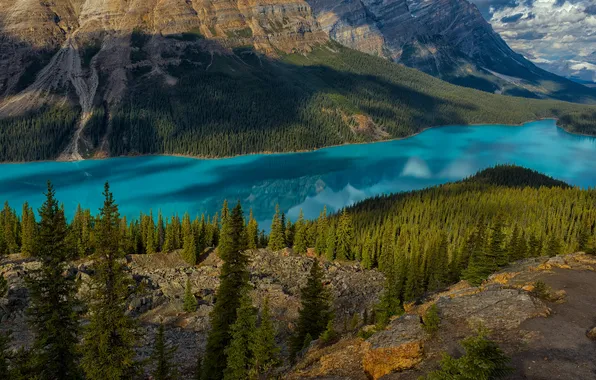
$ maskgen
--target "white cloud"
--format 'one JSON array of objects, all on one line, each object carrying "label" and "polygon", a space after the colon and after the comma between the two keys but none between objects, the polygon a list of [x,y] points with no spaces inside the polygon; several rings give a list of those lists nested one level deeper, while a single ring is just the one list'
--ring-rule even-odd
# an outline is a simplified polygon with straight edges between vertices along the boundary
[{"label": "white cloud", "polygon": [[[596,17],[593,0],[473,0],[481,7],[491,7],[484,14],[495,29],[513,49],[538,64],[552,70],[565,70],[589,72],[589,77],[596,73],[594,65],[585,62],[585,57],[591,55],[596,49]],[[568,61],[570,65],[561,65],[561,61]],[[566,71],[558,74],[572,74],[572,72]],[[577,61],[571,65],[571,60]],[[556,69],[552,65],[556,62]]]}]

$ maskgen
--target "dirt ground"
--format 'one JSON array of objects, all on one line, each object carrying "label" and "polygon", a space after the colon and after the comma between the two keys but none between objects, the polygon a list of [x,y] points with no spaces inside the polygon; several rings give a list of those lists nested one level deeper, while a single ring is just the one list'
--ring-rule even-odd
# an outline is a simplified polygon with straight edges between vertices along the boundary
[{"label": "dirt ground", "polygon": [[596,342],[587,338],[586,333],[590,328],[596,326],[596,272],[559,269],[555,269],[553,274],[545,273],[542,277],[543,281],[555,291],[562,289],[567,293],[566,302],[559,304],[548,304],[553,313],[547,318],[535,318],[526,321],[519,327],[524,330],[536,333],[536,336],[526,348],[513,355],[512,364],[516,372],[510,379],[533,379],[537,380],[556,379],[596,379]]}]

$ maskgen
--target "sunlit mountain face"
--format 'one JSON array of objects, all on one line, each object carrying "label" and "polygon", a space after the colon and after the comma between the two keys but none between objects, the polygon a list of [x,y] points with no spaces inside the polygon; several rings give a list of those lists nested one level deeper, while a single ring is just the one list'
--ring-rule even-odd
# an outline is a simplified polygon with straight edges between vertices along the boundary
[{"label": "sunlit mountain face", "polygon": [[522,54],[539,66],[558,75],[564,76],[582,83],[596,83],[596,3],[592,0],[472,0],[478,7],[486,19],[514,50]]}]

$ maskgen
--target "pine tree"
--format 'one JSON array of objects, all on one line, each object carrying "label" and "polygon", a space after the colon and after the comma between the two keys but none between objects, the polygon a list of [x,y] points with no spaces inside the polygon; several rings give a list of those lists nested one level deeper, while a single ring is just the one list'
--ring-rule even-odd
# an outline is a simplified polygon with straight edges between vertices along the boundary
[{"label": "pine tree", "polygon": [[39,379],[80,379],[79,358],[77,350],[79,327],[79,318],[76,281],[74,276],[66,274],[67,264],[76,254],[69,248],[67,238],[68,234],[65,216],[55,197],[53,186],[48,182],[45,201],[39,210],[40,220],[39,232],[35,248],[35,256],[41,263],[40,269],[36,270],[26,279],[30,297],[28,312],[30,325],[35,335],[33,347],[35,366],[39,374]]},{"label": "pine tree", "polygon": [[231,340],[230,327],[236,322],[237,310],[240,305],[240,299],[243,289],[247,286],[249,274],[247,268],[249,259],[245,253],[246,243],[244,228],[244,220],[239,202],[222,227],[219,248],[219,255],[224,262],[220,274],[220,284],[216,294],[216,302],[211,315],[211,329],[209,333],[203,365],[203,380],[221,379],[226,365],[225,359],[225,349]]},{"label": "pine tree", "polygon": [[154,344],[153,351],[150,358],[154,368],[152,372],[152,376],[154,380],[173,380],[178,378],[178,372],[173,362],[177,347],[166,344],[164,326],[162,322],[158,328]]},{"label": "pine tree", "polygon": [[271,231],[269,237],[269,248],[273,251],[277,251],[281,250],[286,246],[285,239],[285,230],[281,220],[279,205],[276,205],[276,211],[272,221],[271,227]]},{"label": "pine tree", "polygon": [[247,225],[246,231],[248,242],[248,249],[258,249],[258,232],[259,234],[258,224],[253,215],[252,207],[249,214],[249,221]]},{"label": "pine tree", "polygon": [[230,328],[231,339],[229,345],[225,350],[227,361],[226,367],[224,373],[224,380],[248,380],[250,373],[250,366],[253,360],[253,357],[251,348],[255,339],[256,323],[256,313],[247,290],[244,290],[240,301],[240,305],[237,311],[237,317],[235,322]]},{"label": "pine tree", "polygon": [[307,250],[307,245],[306,232],[307,226],[304,220],[304,216],[302,210],[300,210],[300,213],[295,225],[294,248],[293,246],[295,252],[301,254],[305,254]]},{"label": "pine tree", "polygon": [[198,302],[192,291],[190,280],[191,279],[187,279],[185,288],[185,292],[183,304],[183,310],[186,312],[195,312],[197,308],[198,304]]},{"label": "pine tree", "polygon": [[336,254],[336,258],[339,260],[353,260],[353,255],[352,248],[354,243],[353,238],[354,233],[353,232],[352,220],[346,208],[341,213],[339,220],[336,235],[337,235]]},{"label": "pine tree", "polygon": [[578,251],[582,252],[586,252],[588,250],[589,246],[589,242],[591,231],[591,227],[588,221],[586,220],[585,222],[580,225],[578,235],[577,241],[578,243]]},{"label": "pine tree", "polygon": [[130,294],[129,288],[135,283],[125,271],[125,265],[122,261],[124,254],[121,249],[121,241],[118,208],[106,182],[103,194],[105,199],[96,226],[97,246],[94,256],[94,274],[91,279],[91,301],[89,307],[89,323],[86,327],[82,347],[83,356],[82,366],[88,380],[122,379],[132,377],[136,371],[134,344],[136,340],[136,322],[126,314],[127,306],[127,299]]},{"label": "pine tree", "polygon": [[302,306],[299,312],[299,316],[296,330],[292,338],[291,345],[291,351],[292,357],[304,347],[305,338],[310,335],[312,339],[317,339],[326,328],[328,321],[332,319],[332,315],[330,295],[323,283],[323,272],[317,260],[315,260],[312,265],[306,286],[301,291],[301,302]]},{"label": "pine tree", "polygon": [[250,348],[253,356],[251,375],[260,379],[263,375],[266,379],[274,369],[281,364],[279,356],[280,350],[275,341],[276,333],[270,314],[268,299],[266,298],[264,301],[261,312],[260,324],[256,331],[252,340]]},{"label": "pine tree", "polygon": [[188,264],[192,265],[196,264],[197,257],[195,237],[190,220],[190,216],[186,213],[183,218],[182,225],[183,249],[182,253],[182,257]]}]

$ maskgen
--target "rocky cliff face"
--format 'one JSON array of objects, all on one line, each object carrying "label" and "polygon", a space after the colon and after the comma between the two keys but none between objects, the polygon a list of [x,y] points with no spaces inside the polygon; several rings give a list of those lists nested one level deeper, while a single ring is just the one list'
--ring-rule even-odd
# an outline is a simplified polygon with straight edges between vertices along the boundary
[{"label": "rocky cliff face", "polygon": [[[487,91],[532,97],[551,97],[572,100],[561,88],[569,88],[584,94],[591,94],[588,89],[540,69],[510,48],[483,18],[477,7],[466,0],[348,0],[340,2],[329,0],[308,0],[321,26],[332,39],[352,48],[391,59],[454,83]],[[574,99],[582,101],[581,96]]]},{"label": "rocky cliff face", "polygon": [[[159,73],[166,60],[178,58],[171,54],[173,46],[200,42],[204,50],[210,51],[241,46],[252,46],[259,51],[273,55],[279,52],[307,51],[313,46],[329,39],[319,27],[308,4],[301,0],[196,0],[192,1],[176,0],[159,1],[155,0],[88,0],[40,2],[35,0],[0,0],[0,101],[0,111],[6,116],[37,108],[49,100],[54,102],[57,95],[64,102],[64,95],[77,95],[83,113],[89,112],[96,95],[102,100],[115,101],[123,94],[129,81],[127,70],[140,66],[148,66]],[[198,41],[208,37],[210,43]],[[164,60],[162,53],[167,52],[168,58]]]}]

